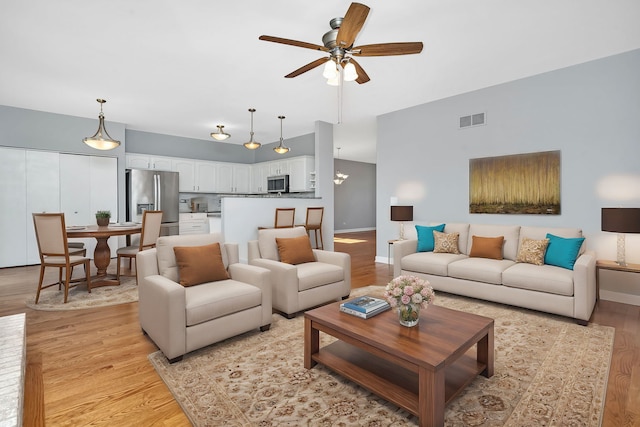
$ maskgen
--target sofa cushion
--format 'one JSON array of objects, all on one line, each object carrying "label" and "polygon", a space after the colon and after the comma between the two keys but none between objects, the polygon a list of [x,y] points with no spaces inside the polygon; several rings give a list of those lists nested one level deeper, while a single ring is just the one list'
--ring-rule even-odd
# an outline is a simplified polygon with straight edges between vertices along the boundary
[{"label": "sofa cushion", "polygon": [[514,261],[504,259],[498,260],[483,258],[467,258],[453,262],[448,265],[448,275],[451,277],[494,284],[502,284],[502,273],[510,267],[514,265]]},{"label": "sofa cushion", "polygon": [[415,225],[417,236],[418,241],[417,246],[417,252],[424,252],[433,251],[435,242],[434,240],[433,231],[443,232],[446,224],[441,224],[434,226],[427,226]]},{"label": "sofa cushion", "polygon": [[538,266],[531,264],[523,263],[519,263],[505,270],[502,275],[502,283],[506,286],[566,296],[571,296],[574,294],[573,285],[573,272],[567,269],[548,265]]},{"label": "sofa cushion", "polygon": [[310,242],[309,236],[305,234],[304,236],[289,238],[280,238],[276,237],[276,243],[278,248],[278,252],[281,262],[294,265],[309,262],[314,262],[315,259]]},{"label": "sofa cushion", "polygon": [[283,238],[289,238],[307,235],[307,233],[304,227],[295,227],[291,228],[284,228],[262,229],[258,230],[258,246],[260,253],[260,257],[276,261],[280,261],[276,240],[276,237]]},{"label": "sofa cushion", "polygon": [[564,238],[548,233],[545,237],[549,239],[549,242],[544,260],[545,264],[553,265],[571,270],[573,270],[575,262],[578,256],[581,247],[585,239],[584,237],[576,238]]},{"label": "sofa cushion", "polygon": [[230,279],[227,280],[207,283],[196,286],[185,288],[186,318],[187,326],[192,326],[233,313],[261,305],[262,301],[262,293],[260,288],[241,282]]},{"label": "sofa cushion", "polygon": [[[179,273],[174,250],[172,249],[176,246],[202,246],[218,242],[222,242],[222,235],[219,233],[212,233],[210,234],[188,235],[181,235],[163,236],[159,237],[156,243],[156,252],[158,264],[158,272],[163,276],[177,283],[179,280]],[[221,244],[221,253],[224,266],[227,268],[229,264],[226,247],[224,244]]]},{"label": "sofa cushion", "polygon": [[456,232],[452,233],[444,233],[433,230],[434,240],[434,253],[445,253],[460,254],[458,243],[459,239],[459,233]]},{"label": "sofa cushion", "polygon": [[298,290],[302,291],[329,284],[342,281],[344,280],[344,270],[339,266],[331,264],[319,262],[310,262],[297,265],[298,286]]},{"label": "sofa cushion", "polygon": [[504,236],[504,241],[502,251],[503,258],[515,261],[519,244],[519,240],[518,240],[521,227],[516,225],[503,225],[481,224],[470,224],[468,236],[468,245],[469,251],[472,247],[472,236],[495,237]]},{"label": "sofa cushion", "polygon": [[421,253],[415,253],[404,256],[401,260],[401,269],[407,271],[443,276],[447,276],[448,272],[448,268],[447,267],[451,262],[467,258],[467,256],[462,254],[452,254],[428,252],[423,252]]},{"label": "sofa cushion", "polygon": [[540,266],[544,264],[544,258],[549,241],[549,239],[534,240],[527,237],[524,237],[521,242],[516,261],[521,262],[528,263]]},{"label": "sofa cushion", "polygon": [[221,253],[220,244],[217,242],[209,245],[199,246],[189,246],[183,247],[177,246],[173,247],[179,272],[179,283],[185,287],[197,285],[204,283],[228,279],[229,275],[223,263]]},{"label": "sofa cushion", "polygon": [[471,257],[479,257],[499,260],[503,259],[502,251],[504,240],[504,236],[494,237],[489,237],[475,236],[472,236],[472,243],[469,255]]}]

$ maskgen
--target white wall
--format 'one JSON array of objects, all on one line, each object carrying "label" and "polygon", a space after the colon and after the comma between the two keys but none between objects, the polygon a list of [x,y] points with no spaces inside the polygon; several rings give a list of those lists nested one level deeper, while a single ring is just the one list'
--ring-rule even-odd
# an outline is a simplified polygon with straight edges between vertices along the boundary
[{"label": "white wall", "polygon": [[[398,237],[398,225],[389,221],[389,200],[397,196],[399,204],[413,205],[415,222],[442,221],[580,227],[586,236],[588,248],[596,251],[598,259],[615,259],[616,234],[600,232],[600,208],[605,207],[639,207],[640,200],[640,49],[630,52],[507,83],[387,114],[378,118],[377,167],[377,255],[386,262],[387,240]],[[551,216],[539,215],[514,215],[470,214],[468,204],[469,182],[468,171],[470,159],[476,158],[553,150],[561,150],[561,214]],[[487,125],[464,129],[458,129],[459,117],[480,112],[486,112]],[[640,263],[640,235],[627,235],[627,262]],[[640,294],[639,278],[629,278],[636,283],[627,288]],[[412,224],[406,224],[406,231],[415,233]]]}]

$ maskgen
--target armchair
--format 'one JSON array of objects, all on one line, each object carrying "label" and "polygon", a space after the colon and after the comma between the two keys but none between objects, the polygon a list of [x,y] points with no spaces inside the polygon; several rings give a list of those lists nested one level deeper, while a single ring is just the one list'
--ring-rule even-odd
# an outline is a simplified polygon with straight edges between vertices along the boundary
[{"label": "armchair", "polygon": [[292,238],[302,236],[308,237],[305,227],[294,227],[292,228],[268,229],[258,229],[258,240],[248,241],[248,260],[250,265],[262,267],[270,270],[272,274],[273,308],[288,318],[294,317],[297,312],[326,303],[332,300],[349,297],[351,285],[351,263],[349,254],[315,249],[312,250],[315,261],[294,265],[281,262],[275,238]]},{"label": "armchair", "polygon": [[[272,298],[270,270],[239,263],[238,245],[233,243],[223,243],[221,233],[212,234],[167,236],[158,238],[155,248],[139,251],[136,257],[136,269],[139,298],[139,319],[142,330],[151,338],[171,363],[181,360],[184,354],[242,333],[258,328],[262,331],[269,330],[272,313]],[[173,247],[205,246],[220,242],[222,261],[230,278],[191,286],[181,286],[180,270]]]}]

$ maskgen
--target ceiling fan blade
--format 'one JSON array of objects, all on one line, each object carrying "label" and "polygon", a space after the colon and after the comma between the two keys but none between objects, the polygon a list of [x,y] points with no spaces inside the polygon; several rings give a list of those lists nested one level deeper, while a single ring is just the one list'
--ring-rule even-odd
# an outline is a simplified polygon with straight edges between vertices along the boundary
[{"label": "ceiling fan blade", "polygon": [[423,48],[423,42],[401,42],[399,43],[387,43],[366,45],[355,47],[354,46],[352,54],[359,56],[384,56],[399,55],[416,54],[421,52]]},{"label": "ceiling fan blade", "polygon": [[323,64],[327,62],[330,58],[324,57],[323,57],[301,67],[285,76],[285,78],[292,78],[304,73]]},{"label": "ceiling fan blade", "polygon": [[327,48],[323,46],[305,42],[276,37],[264,35],[259,37],[259,40],[267,41],[289,45],[315,50],[323,51],[328,52]]},{"label": "ceiling fan blade", "polygon": [[345,16],[344,17],[336,38],[337,47],[348,48],[352,46],[358,33],[359,33],[365,22],[370,9],[368,6],[353,2],[350,6]]},{"label": "ceiling fan blade", "polygon": [[364,70],[360,65],[355,59],[351,58],[350,61],[355,66],[358,77],[355,81],[360,84],[366,83],[366,82],[370,81],[370,79],[366,72]]}]

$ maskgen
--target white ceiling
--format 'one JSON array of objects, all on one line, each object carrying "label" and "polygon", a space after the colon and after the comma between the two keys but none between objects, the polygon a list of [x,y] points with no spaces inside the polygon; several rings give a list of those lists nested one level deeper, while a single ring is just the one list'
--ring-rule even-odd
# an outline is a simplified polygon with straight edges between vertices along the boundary
[{"label": "white ceiling", "polygon": [[[278,141],[280,129],[278,115],[287,116],[282,125],[286,144],[287,138],[314,132],[314,121],[338,122],[338,89],[326,85],[321,66],[291,80],[282,76],[322,56],[321,52],[257,40],[263,34],[320,44],[332,18],[345,15],[350,1],[250,0],[225,1],[213,0],[1,0],[0,9],[0,104],[96,119],[100,108],[95,99],[104,97],[107,128],[110,121],[125,123],[131,129],[203,139],[221,123],[232,136],[227,142],[240,144],[249,140],[249,107],[257,108],[254,117],[255,140],[265,143]],[[425,50],[419,55],[359,58],[359,62],[372,80],[366,84],[346,83],[343,92],[343,122],[335,128],[334,147],[341,147],[340,158],[375,163],[375,116],[388,112],[630,50],[640,48],[640,2],[636,0],[362,0],[372,9],[355,45],[390,42],[423,41]]]}]

